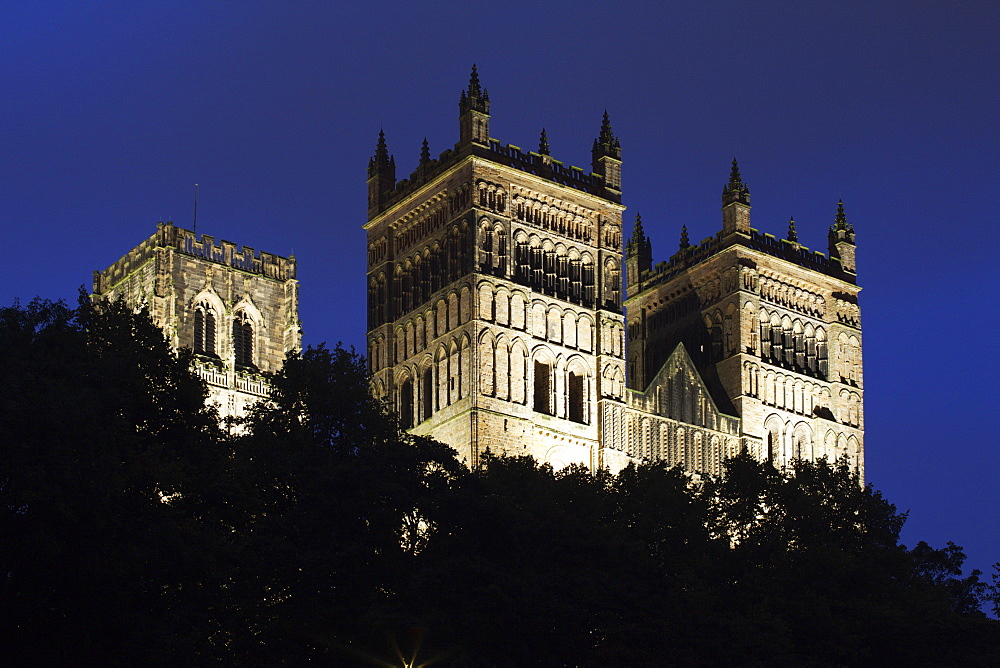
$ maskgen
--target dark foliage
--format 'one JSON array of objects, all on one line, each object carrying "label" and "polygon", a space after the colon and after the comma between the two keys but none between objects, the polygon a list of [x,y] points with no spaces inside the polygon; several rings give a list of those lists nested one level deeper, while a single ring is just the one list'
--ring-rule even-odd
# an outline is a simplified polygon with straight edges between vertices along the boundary
[{"label": "dark foliage", "polygon": [[614,476],[573,467],[556,472],[529,459],[487,456],[470,472],[441,444],[408,434],[369,396],[363,361],[350,350],[320,347],[289,357],[283,370],[271,377],[273,395],[230,433],[221,429],[187,355],[174,355],[147,317],[114,303],[93,307],[84,298],[76,309],[43,301],[0,309],[0,642],[3,664],[239,664],[401,665],[409,660],[454,666],[763,665],[875,665],[891,663],[989,665],[1000,663],[999,624],[979,612],[984,603],[1000,606],[1000,583],[962,575],[964,555],[958,546],[904,548],[897,541],[905,517],[840,462],[798,462],[786,473],[744,456],[730,460],[721,479],[698,479],[658,464],[631,466]]},{"label": "dark foliage", "polygon": [[0,440],[0,634],[5,660],[18,656],[59,665],[83,661],[156,662],[160,656],[191,654],[213,627],[213,605],[224,577],[220,571],[228,549],[216,525],[220,500],[214,480],[228,478],[224,445],[215,414],[205,408],[205,386],[189,371],[189,360],[171,354],[162,334],[144,315],[133,315],[120,304],[108,304],[97,310],[82,296],[79,308],[37,300],[26,306],[0,309]]}]

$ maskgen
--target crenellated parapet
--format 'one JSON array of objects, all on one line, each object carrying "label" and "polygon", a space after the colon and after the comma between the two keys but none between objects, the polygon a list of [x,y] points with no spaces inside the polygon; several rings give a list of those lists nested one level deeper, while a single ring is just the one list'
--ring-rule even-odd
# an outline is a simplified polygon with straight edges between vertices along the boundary
[{"label": "crenellated parapet", "polygon": [[151,260],[159,249],[171,249],[181,254],[203,259],[246,272],[281,281],[291,280],[296,278],[296,261],[294,257],[284,257],[254,249],[248,246],[239,246],[233,242],[222,240],[218,242],[211,235],[198,235],[194,232],[176,226],[171,222],[159,222],[155,233],[105,270],[94,272],[93,293],[102,295]]},{"label": "crenellated parapet", "polygon": [[388,151],[384,133],[380,131],[375,154],[370,160],[368,169],[369,201],[369,221],[403,200],[419,188],[452,169],[459,163],[472,155],[533,175],[557,184],[570,187],[617,203],[621,202],[621,142],[612,132],[606,111],[599,135],[594,141],[592,172],[551,158],[547,134],[542,131],[537,152],[525,150],[512,144],[504,144],[489,136],[489,95],[481,85],[474,66],[468,89],[462,91],[459,105],[460,119],[460,138],[456,144],[433,159],[426,137],[422,144],[417,167],[407,178],[397,181],[395,177],[395,159]]},{"label": "crenellated parapet", "polygon": [[440,175],[447,172],[470,154],[476,155],[538,177],[619,203],[621,199],[620,194],[609,193],[605,187],[604,180],[599,174],[587,172],[582,168],[564,163],[549,156],[532,151],[526,151],[514,144],[503,144],[495,139],[490,139],[485,146],[474,145],[468,150],[461,150],[458,145],[441,153],[437,159],[429,159],[423,163],[407,178],[394,183],[391,188],[383,192],[379,204],[371,213],[370,218],[388,209]]},{"label": "crenellated parapet", "polygon": [[807,247],[787,239],[779,239],[774,236],[751,227],[749,237],[740,237],[738,241],[727,239],[721,234],[707,238],[697,245],[691,245],[681,249],[667,260],[656,263],[650,271],[642,272],[636,284],[629,286],[633,294],[671,280],[681,273],[692,268],[713,257],[718,253],[732,246],[738,245],[762,252],[772,257],[786,260],[804,268],[852,283],[856,283],[856,274],[844,272],[841,262],[819,251],[813,251]]}]

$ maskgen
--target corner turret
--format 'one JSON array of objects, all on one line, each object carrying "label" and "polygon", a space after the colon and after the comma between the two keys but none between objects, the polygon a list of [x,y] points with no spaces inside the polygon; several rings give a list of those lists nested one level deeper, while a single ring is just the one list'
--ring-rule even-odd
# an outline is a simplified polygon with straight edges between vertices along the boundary
[{"label": "corner turret", "polygon": [[593,172],[603,177],[605,188],[609,193],[609,197],[615,201],[620,201],[621,191],[621,147],[619,139],[614,136],[607,111],[605,111],[600,132],[598,138],[594,140],[592,151],[592,166]]},{"label": "corner turret", "polygon": [[368,167],[368,203],[369,219],[379,211],[385,199],[386,193],[391,192],[395,186],[395,164],[394,157],[388,153],[384,131],[380,130],[375,155],[370,159]]},{"label": "corner turret", "polygon": [[637,213],[634,225],[633,233],[626,246],[626,284],[629,289],[639,284],[643,272],[651,271],[652,266],[652,259],[651,242],[644,232],[640,215]]},{"label": "corner turret", "polygon": [[723,237],[736,233],[750,236],[750,195],[748,187],[741,178],[737,161],[734,156],[729,182],[724,186],[722,193],[723,228]]},{"label": "corner turret", "polygon": [[487,145],[489,141],[489,111],[490,103],[487,90],[481,86],[476,65],[473,63],[468,89],[461,92],[459,104],[460,112],[460,145],[466,146],[472,143]]},{"label": "corner turret", "polygon": [[839,200],[835,220],[829,231],[829,253],[832,258],[838,258],[842,269],[847,273],[856,274],[855,251],[856,253],[855,234],[853,228],[847,221],[843,206],[843,201]]}]

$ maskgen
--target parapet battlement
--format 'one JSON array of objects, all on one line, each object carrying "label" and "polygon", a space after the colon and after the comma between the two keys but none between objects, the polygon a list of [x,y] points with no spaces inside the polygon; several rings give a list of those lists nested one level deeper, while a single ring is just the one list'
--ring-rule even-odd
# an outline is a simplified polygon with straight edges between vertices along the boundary
[{"label": "parapet battlement", "polygon": [[[741,245],[819,272],[850,282],[855,282],[855,276],[844,273],[839,261],[819,251],[813,251],[797,242],[786,239],[778,239],[770,234],[760,232],[756,229],[751,229],[750,239],[742,238],[737,242]],[[732,240],[726,240],[721,232],[714,237],[705,238],[699,245],[691,245],[678,251],[667,260],[656,263],[651,270],[642,272],[640,279],[642,286],[635,286],[640,290],[644,290],[655,285],[669,280],[681,272],[694,266],[710,258],[725,248],[734,244]]]},{"label": "parapet battlement", "polygon": [[384,132],[380,131],[375,153],[368,164],[369,206],[369,221],[411,192],[470,156],[479,157],[621,204],[621,144],[614,134],[606,111],[598,136],[593,142],[591,172],[576,166],[565,167],[564,163],[550,157],[547,135],[542,128],[537,152],[525,152],[518,145],[504,144],[489,136],[490,104],[488,94],[480,85],[477,72],[474,66],[468,89],[462,91],[459,106],[460,139],[453,148],[442,152],[437,160],[431,159],[428,143],[424,140],[417,169],[406,179],[397,181],[395,157],[389,154]]},{"label": "parapet battlement", "polygon": [[[563,162],[533,151],[524,151],[521,147],[511,144],[504,145],[498,139],[490,138],[488,147],[473,146],[471,151],[462,151],[461,144],[456,144],[454,149],[447,149],[435,160],[420,164],[409,177],[398,182],[386,193],[385,208],[445,171],[467,154],[481,155],[493,161],[548,180],[569,187],[603,197],[607,197],[603,178],[598,173],[588,173],[582,168],[575,166],[566,167]],[[617,201],[621,199],[608,198]]]},{"label": "parapet battlement", "polygon": [[281,281],[295,279],[296,261],[293,255],[287,258],[262,251],[258,252],[248,246],[239,246],[233,242],[220,240],[217,245],[212,235],[198,235],[193,231],[180,228],[169,222],[158,222],[156,232],[104,271],[94,271],[94,294],[103,294],[152,259],[160,249],[169,249],[182,254],[205,259],[240,270]]}]

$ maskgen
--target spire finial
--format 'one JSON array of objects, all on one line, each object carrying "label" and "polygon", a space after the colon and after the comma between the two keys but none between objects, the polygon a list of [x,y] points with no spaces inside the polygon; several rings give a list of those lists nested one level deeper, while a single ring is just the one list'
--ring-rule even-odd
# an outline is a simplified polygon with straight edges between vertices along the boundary
[{"label": "spire finial", "polygon": [[538,153],[542,155],[550,155],[550,149],[545,128],[542,128],[540,136]]},{"label": "spire finial", "polygon": [[681,232],[680,239],[680,250],[684,250],[690,247],[689,235],[687,230],[686,225],[684,225]]},{"label": "spire finial", "polygon": [[420,158],[420,164],[426,164],[430,162],[430,151],[428,141],[426,137],[423,139]]},{"label": "spire finial", "polygon": [[469,82],[468,93],[470,97],[474,96],[478,98],[481,94],[481,87],[479,79],[477,65],[473,63]]},{"label": "spire finial", "polygon": [[[642,272],[651,270],[652,246],[644,231],[641,217],[637,212],[632,233],[626,245],[626,256],[629,264],[627,281],[630,285],[635,283],[640,279]],[[637,260],[638,264],[634,264]]]},{"label": "spire finial", "polygon": [[391,166],[394,167],[394,157],[389,155],[384,131],[381,127],[380,129],[374,156],[370,159],[368,169],[369,173],[369,177],[374,176],[377,172],[385,170]]},{"label": "spire finial", "polygon": [[607,156],[619,160],[621,159],[621,145],[619,140],[614,134],[612,129],[608,112],[605,110],[603,116],[601,127],[598,138],[594,140],[592,151],[595,163],[598,157]]},{"label": "spire finial", "polygon": [[466,90],[461,91],[460,98],[460,112],[463,113],[471,109],[485,114],[489,114],[489,96],[487,90],[481,86],[479,78],[477,66],[473,64],[468,86]]},{"label": "spire finial", "polygon": [[645,238],[644,230],[642,224],[641,215],[637,212],[636,214],[633,233],[633,237],[641,240]]},{"label": "spire finial", "polygon": [[732,163],[731,171],[729,180],[723,189],[722,195],[723,207],[736,202],[740,202],[744,204],[749,204],[750,193],[748,187],[742,180],[737,160],[734,156]]},{"label": "spire finial", "polygon": [[853,232],[853,227],[847,222],[842,199],[838,201],[837,211],[833,228],[835,230],[841,230]]},{"label": "spire finial", "polygon": [[614,138],[610,121],[609,115],[606,109],[604,110],[602,124],[598,142],[604,144],[609,144],[613,142]]},{"label": "spire finial", "polygon": [[797,229],[796,231],[795,221],[792,216],[789,221],[787,239],[793,242],[798,242]]}]

